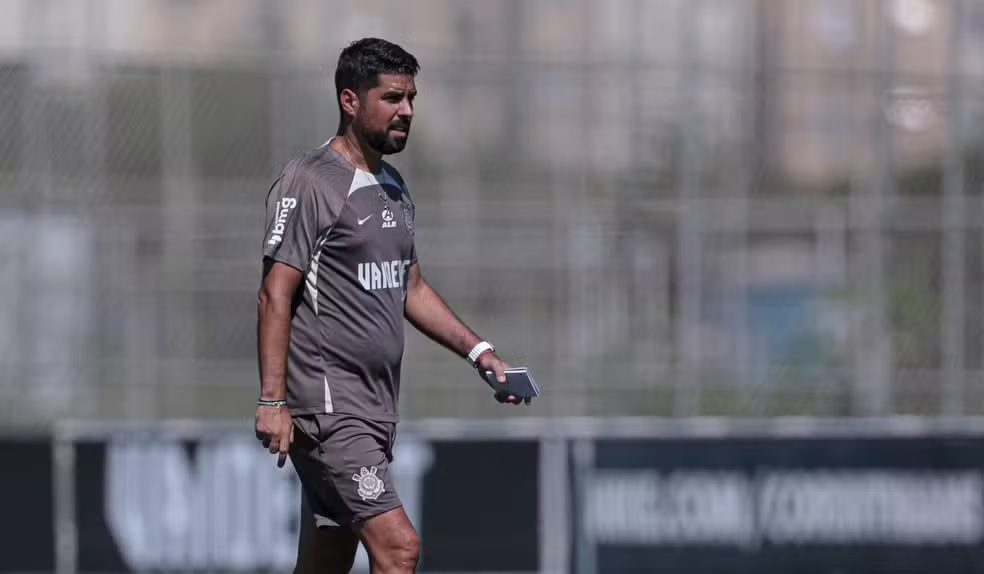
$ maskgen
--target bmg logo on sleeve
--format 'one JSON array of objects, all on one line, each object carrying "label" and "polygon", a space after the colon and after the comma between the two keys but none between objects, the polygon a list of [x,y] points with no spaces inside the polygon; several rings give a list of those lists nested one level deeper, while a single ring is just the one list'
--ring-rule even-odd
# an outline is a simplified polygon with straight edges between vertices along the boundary
[{"label": "bmg logo on sleeve", "polygon": [[277,245],[282,241],[286,223],[289,216],[290,211],[296,207],[297,201],[295,198],[285,197],[278,201],[275,209],[276,219],[270,238],[266,243],[270,245]]}]

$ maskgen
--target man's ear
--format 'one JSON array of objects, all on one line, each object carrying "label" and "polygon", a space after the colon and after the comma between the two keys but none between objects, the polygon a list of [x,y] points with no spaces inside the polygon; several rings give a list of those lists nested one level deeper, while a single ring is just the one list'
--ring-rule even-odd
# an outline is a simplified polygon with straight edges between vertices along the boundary
[{"label": "man's ear", "polygon": [[342,90],[339,96],[340,105],[342,112],[351,117],[355,117],[360,105],[359,96],[352,90],[347,88]]}]

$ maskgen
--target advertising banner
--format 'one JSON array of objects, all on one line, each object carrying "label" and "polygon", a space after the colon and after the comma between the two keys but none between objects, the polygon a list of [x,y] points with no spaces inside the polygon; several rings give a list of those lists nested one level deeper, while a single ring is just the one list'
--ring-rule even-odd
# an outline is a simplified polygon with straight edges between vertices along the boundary
[{"label": "advertising banner", "polygon": [[3,461],[0,477],[0,490],[4,497],[0,506],[0,572],[51,572],[55,569],[54,518],[54,493],[51,442],[43,438],[31,439],[0,439],[0,457]]},{"label": "advertising banner", "polygon": [[[149,432],[116,433],[106,438],[75,443],[76,520],[78,528],[78,571],[99,573],[169,571],[250,572],[261,571],[290,572],[294,566],[299,520],[300,487],[292,467],[277,468],[273,457],[248,433],[213,433],[190,439]],[[405,509],[424,540],[420,572],[529,572],[538,570],[538,443],[534,441],[432,441],[407,433],[400,434],[390,472]],[[356,570],[369,571],[365,552],[360,550]]]},{"label": "advertising banner", "polygon": [[572,563],[574,572],[800,573],[960,573],[984,571],[984,443],[978,437],[898,437],[780,438],[772,437],[597,440],[592,445],[593,463],[575,469],[576,502],[579,525]]}]

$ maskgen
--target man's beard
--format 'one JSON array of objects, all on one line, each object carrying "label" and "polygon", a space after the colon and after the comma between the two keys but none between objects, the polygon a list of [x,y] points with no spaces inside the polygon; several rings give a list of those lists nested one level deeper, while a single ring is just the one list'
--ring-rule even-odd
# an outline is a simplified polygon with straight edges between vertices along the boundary
[{"label": "man's beard", "polygon": [[381,155],[388,155],[401,152],[405,148],[409,135],[409,127],[400,126],[400,130],[408,135],[404,137],[390,137],[391,132],[391,128],[378,132],[370,132],[366,134],[365,140],[369,147]]}]

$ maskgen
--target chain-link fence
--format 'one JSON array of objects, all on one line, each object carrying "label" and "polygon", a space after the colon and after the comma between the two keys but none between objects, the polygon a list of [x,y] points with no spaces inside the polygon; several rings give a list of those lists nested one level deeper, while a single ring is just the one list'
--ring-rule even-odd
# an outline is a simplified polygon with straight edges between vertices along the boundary
[{"label": "chain-link fence", "polygon": [[418,206],[418,246],[423,272],[464,318],[514,362],[531,365],[546,394],[535,409],[501,411],[464,363],[417,334],[408,339],[402,403],[406,416],[563,415],[848,415],[966,413],[984,411],[981,307],[984,302],[981,125],[984,102],[984,8],[972,0],[538,0],[374,2],[256,1],[4,0],[0,42],[0,301],[0,393],[6,425],[41,426],[56,418],[248,417],[256,390],[255,315],[264,197],[274,175],[290,156],[322,144],[338,121],[330,75],[340,48],[365,34],[392,38],[419,56],[422,68],[413,142],[394,162],[404,171]]}]

